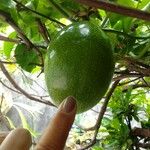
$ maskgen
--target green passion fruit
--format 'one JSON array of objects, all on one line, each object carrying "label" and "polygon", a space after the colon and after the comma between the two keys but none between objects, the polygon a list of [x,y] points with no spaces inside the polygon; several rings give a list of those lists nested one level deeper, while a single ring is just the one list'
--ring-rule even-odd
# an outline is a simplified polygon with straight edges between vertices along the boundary
[{"label": "green passion fruit", "polygon": [[47,54],[45,60],[44,73],[45,71],[45,79],[49,94],[55,105],[59,105],[66,97],[71,96],[75,97],[77,101],[77,113],[81,113],[91,108],[99,102],[106,92],[108,88],[112,78],[114,70],[114,62],[113,57],[112,46],[110,40],[100,28],[99,26],[90,22],[77,22],[79,23],[74,23],[64,28],[55,36],[54,40],[50,43]]}]

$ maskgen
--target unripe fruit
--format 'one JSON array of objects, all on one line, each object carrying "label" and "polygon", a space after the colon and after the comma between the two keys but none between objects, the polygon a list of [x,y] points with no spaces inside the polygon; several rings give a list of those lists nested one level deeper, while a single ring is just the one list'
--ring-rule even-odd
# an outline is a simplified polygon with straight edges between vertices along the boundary
[{"label": "unripe fruit", "polygon": [[91,22],[77,22],[79,23],[74,23],[64,28],[59,32],[55,38],[50,44],[47,55],[45,61],[45,78],[49,94],[53,101],[57,106],[68,96],[74,96],[77,101],[77,112],[80,113],[86,111],[96,105],[106,92],[108,88],[112,78],[114,69],[114,62],[113,57],[112,46],[109,39],[101,29],[98,25],[96,25]]}]

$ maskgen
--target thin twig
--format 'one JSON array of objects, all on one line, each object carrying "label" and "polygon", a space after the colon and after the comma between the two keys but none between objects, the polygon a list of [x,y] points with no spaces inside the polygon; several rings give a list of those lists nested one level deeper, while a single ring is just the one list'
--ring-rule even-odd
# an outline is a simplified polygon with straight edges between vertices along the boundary
[{"label": "thin twig", "polygon": [[100,111],[96,124],[96,127],[93,139],[91,143],[83,148],[79,149],[81,150],[85,150],[89,148],[95,144],[96,142],[97,135],[100,127],[101,125],[102,120],[107,108],[108,103],[112,95],[120,80],[116,80],[118,81],[115,81],[109,91],[106,95],[106,97]]},{"label": "thin twig", "polygon": [[136,9],[123,6],[108,2],[101,0],[97,1],[99,0],[74,0],[80,3],[82,3],[89,6],[97,8],[104,9],[104,10],[112,12],[117,13],[128,16],[137,18],[145,20],[150,21],[150,13],[140,10],[138,10]]},{"label": "thin twig", "polygon": [[[0,79],[0,83],[7,88],[12,91],[18,94],[22,94],[22,93],[16,90],[15,90],[7,85],[1,80]],[[43,98],[44,97],[49,97],[49,95],[41,96],[33,94],[30,94],[31,96],[38,97],[42,100],[45,101]],[[42,101],[41,103],[43,103]],[[44,104],[45,104],[45,103],[44,102]]]},{"label": "thin twig", "polygon": [[123,74],[113,78],[113,81],[121,80],[127,78],[138,78],[136,77],[142,78],[144,75],[137,73],[130,73],[128,74]]},{"label": "thin twig", "polygon": [[4,36],[2,35],[0,35],[0,40],[3,41],[15,43],[18,43],[16,44],[20,43],[20,41],[16,39],[12,39]]},{"label": "thin twig", "polygon": [[136,85],[131,85],[124,88],[123,88],[122,92],[126,92],[129,88],[133,89],[142,88],[149,88],[149,86],[145,84],[134,84]]},{"label": "thin twig", "polygon": [[137,143],[136,146],[139,147],[146,149],[149,149],[150,147],[150,143]]},{"label": "thin twig", "polygon": [[0,10],[0,16],[14,29],[19,35],[26,45],[27,47],[36,51],[41,59],[41,62],[43,66],[44,64],[43,55],[42,54],[38,47],[35,46],[27,37],[21,29],[15,22],[11,17],[11,15],[9,13],[5,12],[2,10]]},{"label": "thin twig", "polygon": [[2,71],[6,77],[15,88],[28,98],[34,101],[46,104],[50,106],[52,106],[57,107],[49,101],[44,100],[46,101],[44,101],[40,99],[34,97],[29,94],[18,85],[15,81],[10,75],[9,72],[8,72],[3,64],[4,63],[0,63],[0,66]]},{"label": "thin twig", "polygon": [[144,63],[139,61],[139,60],[131,58],[132,57],[123,57],[118,55],[117,57],[119,58],[120,56],[120,59],[129,63],[135,64],[142,67],[142,68],[149,69],[150,69],[150,65],[146,64],[144,64]]},{"label": "thin twig", "polygon": [[53,0],[49,0],[50,3],[62,14],[63,14],[63,16],[68,18],[69,20],[74,21],[76,20],[73,20],[72,17],[71,19],[68,13],[62,8]]},{"label": "thin twig", "polygon": [[143,77],[142,79],[144,84],[148,87],[150,87],[150,82],[147,82]]},{"label": "thin twig", "polygon": [[138,77],[132,80],[127,81],[119,84],[118,86],[122,86],[136,81],[142,78]]},{"label": "thin twig", "polygon": [[0,63],[7,64],[16,64],[16,62],[3,61],[0,60]]},{"label": "thin twig", "polygon": [[0,83],[7,88],[12,91],[16,93],[21,94],[19,91],[13,89],[8,86],[1,80],[0,79]]},{"label": "thin twig", "polygon": [[47,44],[48,45],[50,41],[50,39],[48,31],[44,23],[42,23],[42,21],[38,18],[36,19],[38,26],[39,30],[39,34],[40,33]]},{"label": "thin twig", "polygon": [[128,34],[127,33],[116,30],[110,29],[105,29],[103,28],[102,30],[107,33],[107,32],[110,33],[114,33],[118,35],[122,35],[127,37],[137,39],[142,39],[140,40],[145,39],[150,39],[150,36],[142,36],[144,37],[135,36]]},{"label": "thin twig", "polygon": [[33,45],[29,39],[28,39],[20,28],[14,21],[11,17],[11,15],[9,13],[5,12],[2,10],[0,10],[0,15],[13,29],[14,27],[14,29],[19,35],[26,45],[30,48],[34,47],[31,45]]}]

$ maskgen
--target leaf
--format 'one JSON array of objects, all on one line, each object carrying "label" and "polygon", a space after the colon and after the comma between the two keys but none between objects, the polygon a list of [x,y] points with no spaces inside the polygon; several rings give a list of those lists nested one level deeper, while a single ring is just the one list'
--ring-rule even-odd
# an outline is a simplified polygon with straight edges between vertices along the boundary
[{"label": "leaf", "polygon": [[31,50],[27,48],[25,44],[18,44],[15,50],[15,55],[16,61],[21,67],[23,69],[29,72],[30,72],[36,67],[36,63],[38,63],[38,57],[36,53],[36,52],[31,49]]},{"label": "leaf", "polygon": [[127,105],[130,103],[131,99],[132,88],[130,87],[129,87],[125,95],[125,100],[127,103]]},{"label": "leaf", "polygon": [[143,9],[145,6],[145,9],[147,5],[148,6],[150,2],[149,0],[142,0],[141,2],[140,0],[138,7],[139,9]]},{"label": "leaf", "polygon": [[12,129],[15,129],[16,128],[14,124],[13,123],[13,122],[9,117],[5,116],[8,121],[10,125],[11,130]]},{"label": "leaf", "polygon": [[133,7],[134,8],[136,6],[134,1],[132,0],[118,0],[117,3],[117,4],[129,7]]},{"label": "leaf", "polygon": [[36,10],[37,6],[38,8],[39,0],[32,0],[33,5]]},{"label": "leaf", "polygon": [[[8,58],[10,58],[11,52],[12,51],[14,46],[15,46],[15,43],[9,42],[4,42],[3,47],[4,51],[4,55]],[[14,32],[10,33],[8,37],[13,39],[14,38],[15,38],[17,34],[16,34],[15,30]]]},{"label": "leaf", "polygon": [[28,123],[24,115],[21,110],[22,109],[20,109],[16,106],[14,106],[18,112],[19,115],[22,123],[23,128],[28,129],[32,135],[33,136],[35,137],[39,134],[33,130]]},{"label": "leaf", "polygon": [[8,11],[8,8],[10,8],[14,6],[14,2],[13,2],[10,0],[1,0],[0,5],[0,9],[7,11]]}]

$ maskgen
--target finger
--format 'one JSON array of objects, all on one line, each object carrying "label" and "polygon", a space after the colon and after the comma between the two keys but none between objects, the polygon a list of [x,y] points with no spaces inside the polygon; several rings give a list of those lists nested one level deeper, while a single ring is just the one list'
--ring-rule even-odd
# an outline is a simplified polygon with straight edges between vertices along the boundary
[{"label": "finger", "polygon": [[18,128],[14,130],[10,132],[10,133],[5,139],[2,143],[0,147],[0,150],[29,150],[30,147],[32,143],[31,136],[28,130],[22,128]]},{"label": "finger", "polygon": [[0,132],[0,145],[4,140],[7,136],[8,136],[9,132]]},{"label": "finger", "polygon": [[63,101],[58,110],[58,111],[55,116],[50,123],[44,133],[36,147],[36,150],[63,150],[69,132],[73,123],[75,117],[76,111],[76,100],[72,97],[68,97],[67,99]]}]

